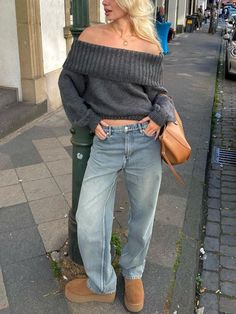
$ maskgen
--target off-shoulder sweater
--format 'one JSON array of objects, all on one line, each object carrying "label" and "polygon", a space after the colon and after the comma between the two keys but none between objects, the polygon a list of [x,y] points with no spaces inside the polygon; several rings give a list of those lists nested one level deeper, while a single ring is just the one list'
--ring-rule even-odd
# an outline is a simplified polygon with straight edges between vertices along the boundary
[{"label": "off-shoulder sweater", "polygon": [[72,124],[82,127],[87,126],[93,131],[102,119],[117,119],[140,120],[146,116],[148,116],[156,123],[160,126],[164,125],[167,121],[175,121],[173,100],[167,95],[167,91],[163,86],[162,70],[163,64],[163,54],[157,55],[142,52],[110,47],[89,43],[79,40],[74,40],[68,56],[64,64],[59,79],[59,87],[64,108],[69,119]]}]

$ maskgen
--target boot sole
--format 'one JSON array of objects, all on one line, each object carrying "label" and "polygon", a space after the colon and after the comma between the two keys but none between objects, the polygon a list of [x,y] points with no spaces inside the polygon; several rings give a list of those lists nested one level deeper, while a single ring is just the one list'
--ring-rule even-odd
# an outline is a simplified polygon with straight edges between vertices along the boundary
[{"label": "boot sole", "polygon": [[65,295],[68,300],[72,302],[78,303],[95,302],[109,303],[113,303],[115,299],[115,293],[103,295],[98,295],[94,294],[94,295],[83,296],[72,294],[72,293],[65,290]]},{"label": "boot sole", "polygon": [[143,303],[139,304],[131,304],[126,300],[126,296],[124,299],[124,301],[125,305],[128,310],[128,311],[133,312],[140,312],[143,308],[144,304]]}]

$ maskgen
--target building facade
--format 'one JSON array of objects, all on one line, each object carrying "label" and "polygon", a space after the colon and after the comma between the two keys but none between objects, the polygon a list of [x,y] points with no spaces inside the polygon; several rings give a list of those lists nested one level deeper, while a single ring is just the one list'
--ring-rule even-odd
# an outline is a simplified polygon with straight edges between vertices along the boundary
[{"label": "building facade", "polygon": [[183,32],[186,25],[186,16],[194,14],[197,10],[198,7],[202,6],[203,10],[207,7],[206,6],[207,0],[154,0],[155,6],[159,8],[163,6],[165,13],[165,19],[171,22],[171,26],[175,31],[179,32]]},{"label": "building facade", "polygon": [[67,45],[64,37],[66,4],[65,0],[0,0],[0,10],[1,14],[0,25],[1,32],[0,39],[0,86],[6,88],[17,90],[18,100],[34,104],[39,104],[47,100],[49,110],[53,110],[60,105],[60,99],[57,86],[57,82],[61,66],[65,58]]}]

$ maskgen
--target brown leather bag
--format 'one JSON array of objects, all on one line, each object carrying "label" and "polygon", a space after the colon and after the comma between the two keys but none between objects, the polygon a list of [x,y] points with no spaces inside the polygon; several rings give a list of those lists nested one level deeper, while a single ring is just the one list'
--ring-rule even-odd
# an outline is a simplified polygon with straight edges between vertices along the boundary
[{"label": "brown leather bag", "polygon": [[184,131],[183,127],[182,122],[176,110],[175,109],[176,122],[169,122],[162,128],[160,133],[159,138],[161,145],[161,155],[162,159],[166,162],[172,172],[179,182],[184,183],[184,182],[180,176],[176,171],[173,166],[186,162],[189,158],[191,153],[191,148],[185,137]]}]

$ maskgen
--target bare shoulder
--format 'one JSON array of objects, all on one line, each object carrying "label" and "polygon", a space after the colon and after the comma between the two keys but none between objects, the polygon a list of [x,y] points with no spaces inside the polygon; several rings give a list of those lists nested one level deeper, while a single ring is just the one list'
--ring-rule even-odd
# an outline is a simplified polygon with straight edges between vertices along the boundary
[{"label": "bare shoulder", "polygon": [[147,41],[143,41],[145,42],[143,48],[144,46],[145,52],[155,55],[160,55],[161,51],[159,47],[157,47],[159,46],[155,44]]},{"label": "bare shoulder", "polygon": [[104,36],[104,35],[107,31],[107,25],[105,24],[98,24],[100,25],[95,25],[87,27],[81,34],[79,37],[79,38],[81,41],[85,41],[90,43],[94,43],[95,44],[99,42],[100,38]]}]

